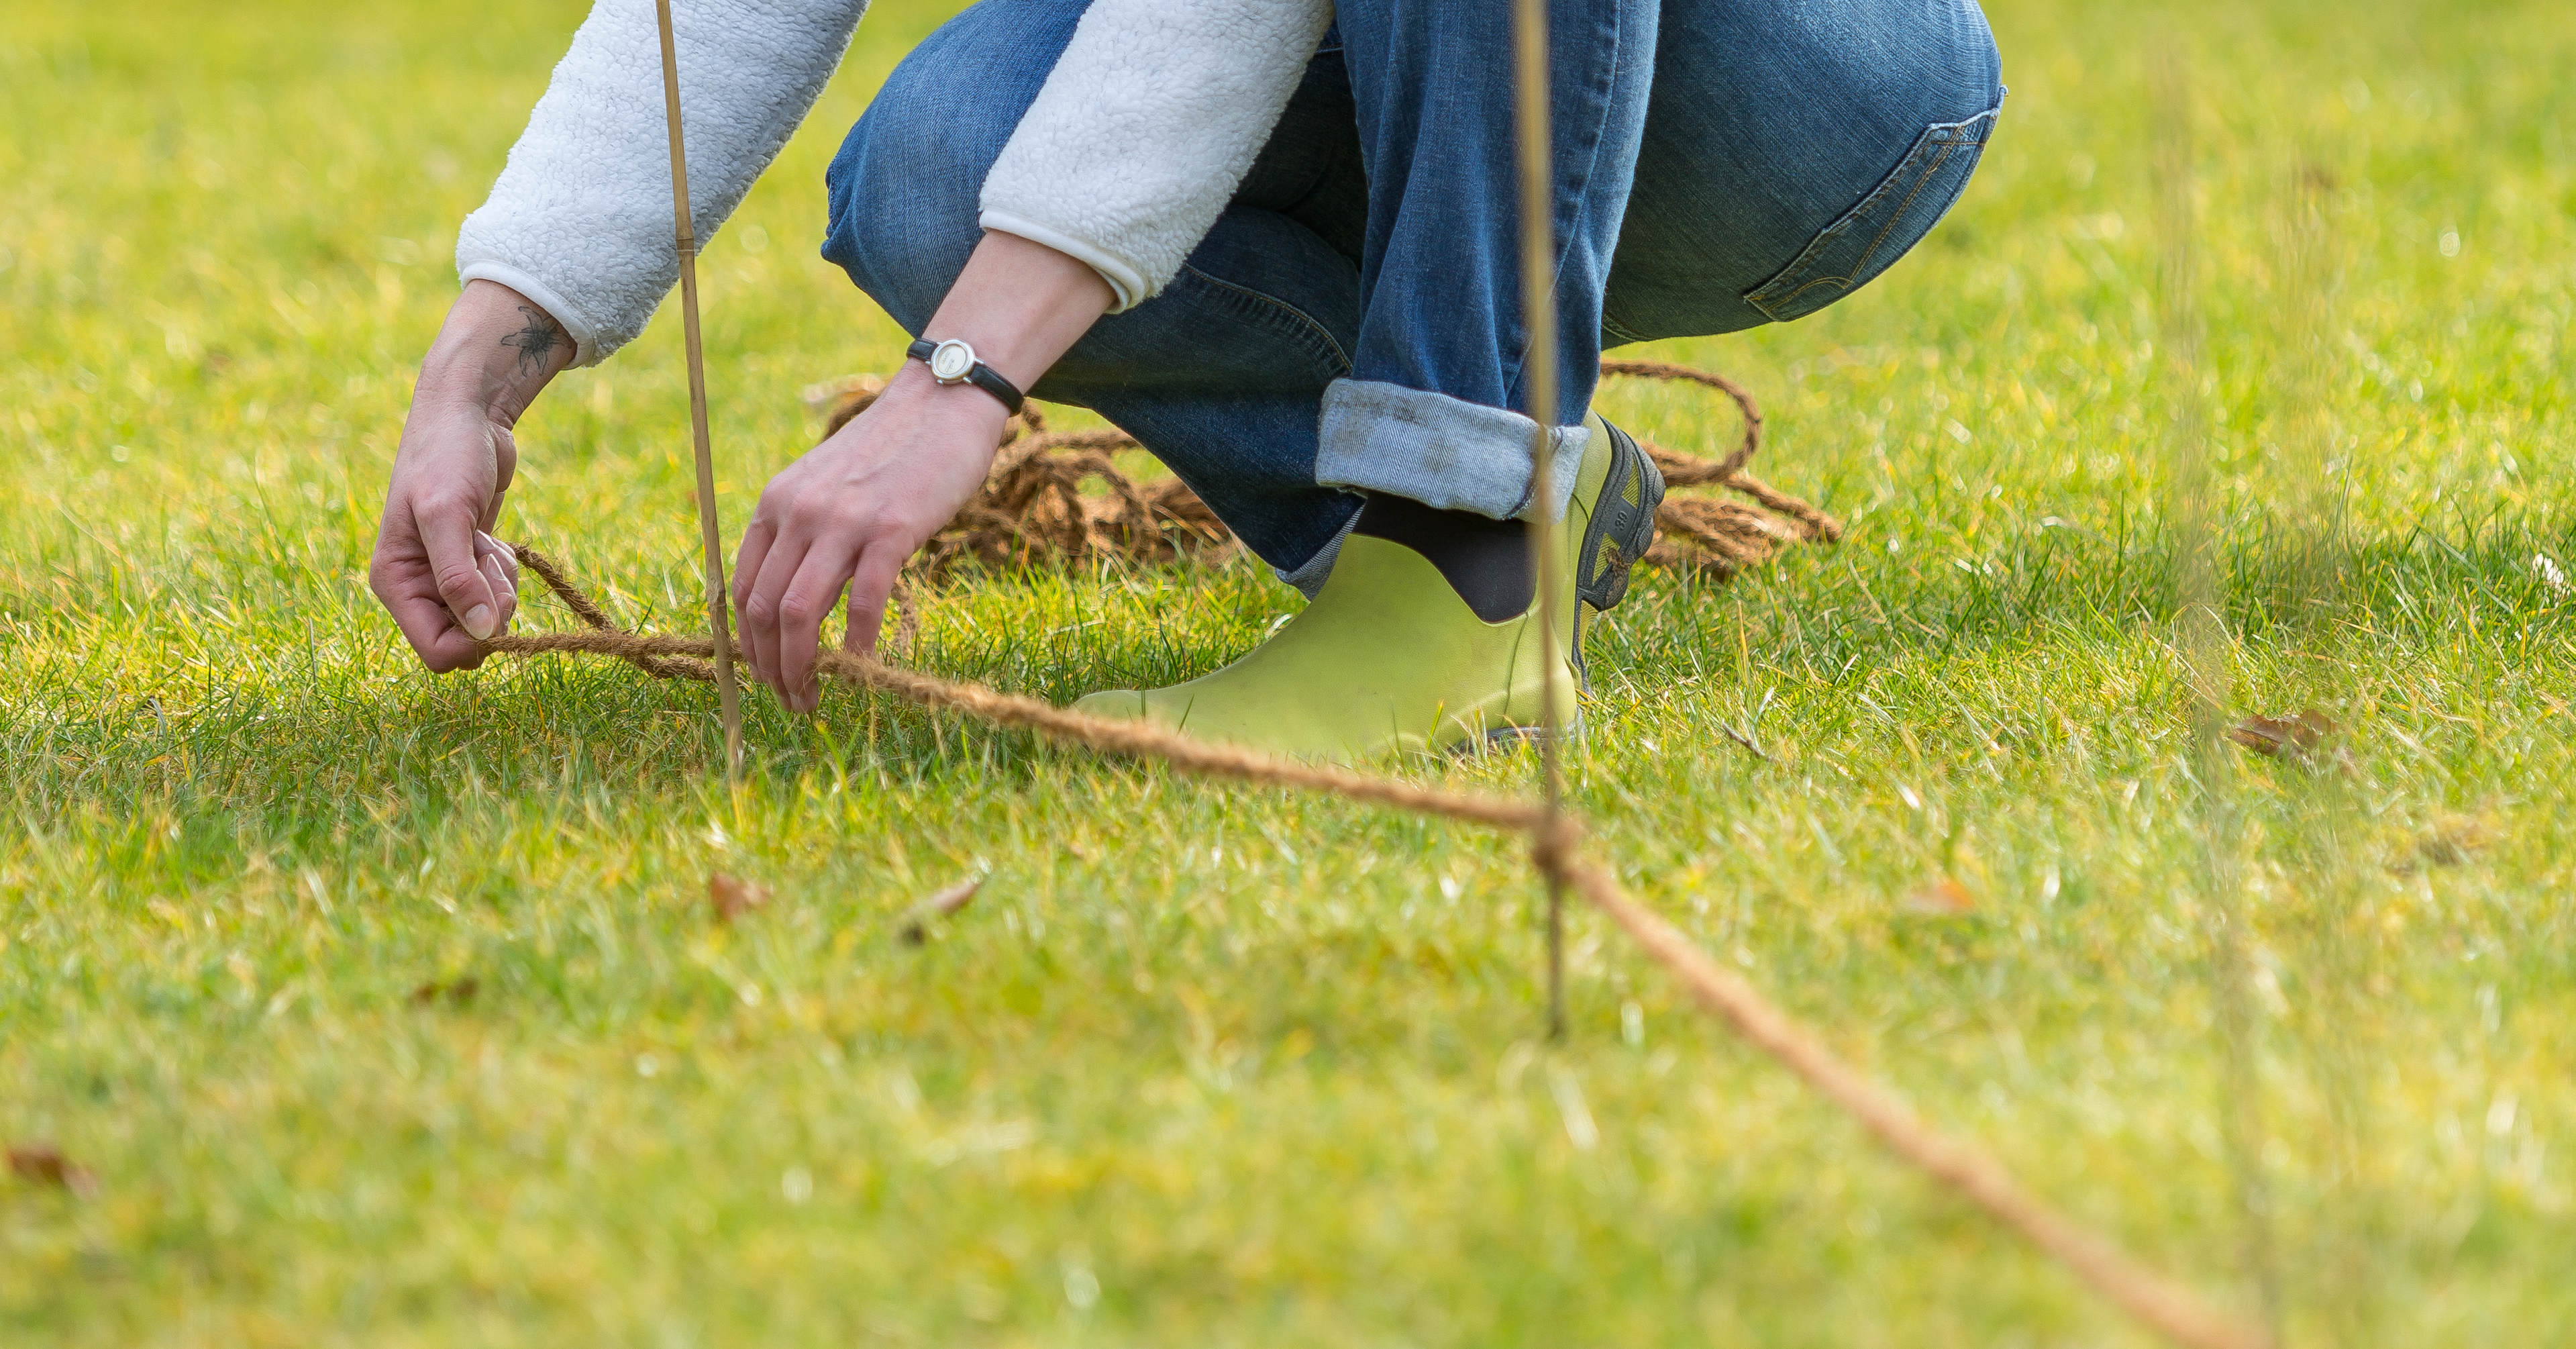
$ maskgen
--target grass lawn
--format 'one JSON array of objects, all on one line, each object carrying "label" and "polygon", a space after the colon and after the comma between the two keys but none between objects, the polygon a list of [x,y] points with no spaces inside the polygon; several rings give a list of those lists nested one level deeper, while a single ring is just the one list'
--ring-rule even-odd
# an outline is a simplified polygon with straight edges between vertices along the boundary
[{"label": "grass lawn", "polygon": [[[753,699],[747,785],[724,788],[713,695],[600,662],[546,658],[427,678],[365,590],[363,568],[415,361],[455,290],[449,252],[583,9],[582,3],[0,4],[0,858],[0,1142],[51,1141],[98,1179],[89,1196],[0,1175],[0,1342],[16,1345],[1474,1344],[2141,1345],[2144,1334],[1700,1018],[1613,930],[1576,916],[1569,1044],[1541,1037],[1539,894],[1509,841],[1344,804],[1191,782],[837,692],[810,723]],[[1731,371],[1763,397],[1774,435],[1759,472],[1842,515],[1852,536],[1736,582],[1648,574],[1593,653],[1597,692],[1570,789],[1631,887],[1920,1106],[2158,1265],[2250,1311],[2269,1259],[2292,1343],[2542,1345],[2576,1334],[2576,590],[2576,427],[2566,396],[2576,298],[2576,31],[2559,2],[1996,4],[2012,101],[1968,198],[1917,254],[1861,295],[1794,326],[1632,350]],[[798,389],[899,359],[898,330],[816,257],[824,162],[876,83],[942,7],[883,0],[819,111],[706,256],[716,435],[728,523],[813,435]],[[688,630],[699,601],[678,334],[669,315],[626,354],[560,381],[529,420],[504,531],[570,560],[636,626]],[[1254,642],[1294,596],[1241,566],[975,578],[928,605],[919,664],[1050,697],[1209,670]],[[2198,771],[2175,632],[2172,386],[2160,350],[2150,50],[2189,52],[2202,371],[2233,714],[2319,709],[2347,728],[2348,773],[2237,755]],[[1669,445],[1722,444],[1732,416],[1687,391],[1614,383],[1604,410]],[[2251,1071],[2231,1074],[2211,933],[2229,907],[2243,916]],[[894,940],[895,914],[978,867],[985,891],[918,950]],[[718,869],[774,888],[765,910],[721,927],[705,896]],[[1526,791],[1529,759],[1408,768],[1427,780]],[[1909,900],[1947,879],[1972,901],[1954,915]],[[2231,1098],[2260,1130],[2231,1149]]]}]

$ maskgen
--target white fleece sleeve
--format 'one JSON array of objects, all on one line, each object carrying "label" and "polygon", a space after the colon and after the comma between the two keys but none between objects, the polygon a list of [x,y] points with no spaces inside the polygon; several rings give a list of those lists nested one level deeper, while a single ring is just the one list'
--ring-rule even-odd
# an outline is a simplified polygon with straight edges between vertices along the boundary
[{"label": "white fleece sleeve", "polygon": [[[577,365],[593,365],[638,335],[678,278],[668,142],[655,0],[595,0],[487,199],[460,227],[456,256],[461,280],[489,279],[511,287],[545,308],[578,343]],[[805,116],[839,63],[867,0],[680,0],[672,6],[694,227],[702,245],[713,236]]]},{"label": "white fleece sleeve", "polygon": [[1285,108],[1333,15],[1331,0],[1094,0],[1031,107],[989,172],[980,199],[982,225],[1054,247],[1095,267],[1116,293],[1115,313],[1141,302],[1167,285],[1225,207]]}]

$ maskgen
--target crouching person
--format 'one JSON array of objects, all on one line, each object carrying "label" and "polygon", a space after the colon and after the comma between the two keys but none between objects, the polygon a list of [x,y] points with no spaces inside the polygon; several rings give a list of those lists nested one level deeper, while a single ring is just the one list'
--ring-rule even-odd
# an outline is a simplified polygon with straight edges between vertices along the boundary
[{"label": "crouching person", "polygon": [[[1584,618],[1616,605],[1651,535],[1663,484],[1635,441],[1588,409],[1605,346],[1794,320],[1854,291],[1911,249],[1962,191],[2001,108],[1997,50],[1974,0],[1555,0],[1550,39],[1558,357],[1551,500],[1534,499],[1527,325],[1520,302],[1509,6],[1411,0],[981,0],[922,42],[891,76],[832,162],[822,253],[920,341],[874,405],[772,479],[745,531],[733,575],[746,665],[794,708],[814,708],[820,624],[846,594],[852,648],[870,650],[899,568],[976,493],[1022,392],[1095,409],[1156,454],[1310,605],[1223,670],[1167,689],[1095,691],[1079,707],[1275,752],[1335,761],[1521,734],[1574,713]],[[516,460],[509,429],[557,371],[601,360],[637,334],[676,278],[653,0],[598,0],[457,251],[466,288],[423,365],[370,578],[432,670],[472,666],[515,609],[515,563],[489,536]],[[676,8],[698,233],[710,237],[807,111],[840,58],[863,4],[680,0]],[[1570,632],[1544,644],[1525,528],[1543,510],[1555,521]]]}]

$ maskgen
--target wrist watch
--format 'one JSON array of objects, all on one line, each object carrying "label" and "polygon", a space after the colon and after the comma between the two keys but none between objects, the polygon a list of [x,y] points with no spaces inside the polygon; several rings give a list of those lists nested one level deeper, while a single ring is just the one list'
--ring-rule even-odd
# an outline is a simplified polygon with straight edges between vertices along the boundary
[{"label": "wrist watch", "polygon": [[913,341],[908,349],[909,358],[922,360],[929,368],[934,380],[941,385],[972,384],[993,396],[1014,416],[1021,411],[1025,396],[1006,378],[981,361],[970,344],[962,340],[950,339],[934,343],[924,339]]}]

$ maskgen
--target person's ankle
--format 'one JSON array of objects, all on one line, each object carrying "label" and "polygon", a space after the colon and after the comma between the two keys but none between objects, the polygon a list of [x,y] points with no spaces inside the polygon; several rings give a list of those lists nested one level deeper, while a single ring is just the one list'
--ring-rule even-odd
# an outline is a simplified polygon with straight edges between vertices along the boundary
[{"label": "person's ankle", "polygon": [[1350,532],[1393,542],[1422,555],[1434,565],[1456,594],[1483,622],[1499,622],[1527,612],[1536,594],[1526,523],[1516,520],[1498,520],[1472,512],[1438,509],[1401,496],[1372,493]]}]

